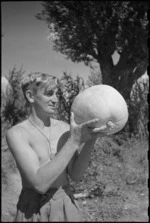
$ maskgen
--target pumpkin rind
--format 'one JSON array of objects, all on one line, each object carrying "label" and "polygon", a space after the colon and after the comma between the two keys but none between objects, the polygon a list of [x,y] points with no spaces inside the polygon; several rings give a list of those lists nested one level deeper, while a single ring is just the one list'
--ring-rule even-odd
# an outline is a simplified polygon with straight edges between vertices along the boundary
[{"label": "pumpkin rind", "polygon": [[97,118],[99,119],[99,122],[90,127],[100,127],[105,125],[110,121],[114,124],[114,128],[112,129],[107,133],[112,134],[113,134],[121,130],[125,125],[128,119],[128,112],[127,105],[124,99],[120,93],[115,89],[112,87],[108,85],[96,85],[86,89],[77,95],[73,102],[71,107],[71,111],[74,112],[75,120],[76,123],[78,124]]}]

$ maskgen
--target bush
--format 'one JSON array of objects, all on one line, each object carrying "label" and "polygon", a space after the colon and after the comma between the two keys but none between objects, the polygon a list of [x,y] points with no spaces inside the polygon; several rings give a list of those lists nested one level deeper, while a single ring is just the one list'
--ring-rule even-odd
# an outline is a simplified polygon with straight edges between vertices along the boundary
[{"label": "bush", "polygon": [[[118,136],[118,141],[125,137],[126,139],[134,137],[140,138],[141,140],[149,138],[148,137],[148,99],[147,101],[149,85],[148,78],[147,80],[139,81],[136,82],[133,87],[131,96],[130,101],[127,102],[128,106],[129,114],[129,118],[125,128],[116,134],[115,135],[116,139]],[[86,87],[84,84],[83,79],[77,76],[76,80],[74,80],[71,76],[66,73],[64,73],[62,78],[60,79],[60,83],[58,93],[59,101],[57,118],[69,123],[70,113],[71,106],[74,99],[79,93],[81,91],[85,89]],[[94,81],[93,84],[97,84]]]},{"label": "bush", "polygon": [[131,137],[134,136],[141,139],[141,140],[146,138],[147,140],[148,138],[148,101],[149,83],[148,78],[145,82],[145,80],[137,82],[136,82],[132,91],[131,98],[128,104],[129,106],[129,119],[128,123],[126,127],[126,131],[130,133]]},{"label": "bush", "polygon": [[72,75],[70,75],[65,72],[64,72],[62,77],[59,81],[58,94],[58,100],[59,100],[57,112],[57,118],[64,121],[68,123],[70,122],[70,111],[72,103],[74,99],[79,93],[80,91],[84,89],[84,83],[83,79],[77,76],[75,80],[70,76]]},{"label": "bush", "polygon": [[1,173],[2,185],[6,186],[5,187],[6,189],[8,185],[10,180],[10,176],[13,172],[14,173],[18,172],[15,160],[14,159],[14,158],[11,153],[10,150],[8,150],[2,153],[2,167],[1,165],[2,169],[1,167],[2,172]]},{"label": "bush", "polygon": [[17,71],[15,67],[14,67],[12,71],[9,72],[8,80],[11,87],[12,88],[8,88],[6,92],[6,96],[5,103],[3,103],[1,111],[2,121],[4,127],[4,125],[8,127],[9,127],[14,125],[23,120],[27,116],[28,110],[27,104],[24,98],[20,84],[22,78],[25,72],[21,69]]}]

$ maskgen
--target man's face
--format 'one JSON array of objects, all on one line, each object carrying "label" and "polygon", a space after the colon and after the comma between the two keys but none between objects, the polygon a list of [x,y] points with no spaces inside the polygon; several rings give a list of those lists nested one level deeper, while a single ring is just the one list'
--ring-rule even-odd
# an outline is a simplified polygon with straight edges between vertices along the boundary
[{"label": "man's face", "polygon": [[49,115],[56,113],[56,108],[58,100],[56,93],[57,95],[57,87],[56,85],[52,86],[49,84],[47,84],[37,89],[36,93],[34,93],[34,106],[38,111],[43,113],[43,112]]}]

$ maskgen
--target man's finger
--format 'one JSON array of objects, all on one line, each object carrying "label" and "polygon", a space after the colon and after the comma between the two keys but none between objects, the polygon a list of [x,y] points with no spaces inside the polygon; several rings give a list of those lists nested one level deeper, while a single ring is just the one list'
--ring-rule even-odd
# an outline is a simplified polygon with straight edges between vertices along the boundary
[{"label": "man's finger", "polygon": [[72,125],[75,121],[74,120],[74,113],[72,112],[71,111],[70,122]]},{"label": "man's finger", "polygon": [[103,133],[103,131],[104,131],[105,134],[107,132],[105,131],[104,130],[108,129],[107,128],[107,125],[104,125],[104,126],[96,128],[93,128],[91,131],[91,133],[99,133],[97,132]]},{"label": "man's finger", "polygon": [[98,122],[100,120],[96,118],[97,119],[93,119],[82,124],[82,126],[89,126],[90,128],[90,125]]}]

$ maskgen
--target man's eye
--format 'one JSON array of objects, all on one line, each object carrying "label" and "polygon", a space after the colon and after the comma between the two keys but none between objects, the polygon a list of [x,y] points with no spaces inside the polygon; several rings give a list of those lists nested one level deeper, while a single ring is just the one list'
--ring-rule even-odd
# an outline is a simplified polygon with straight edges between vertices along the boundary
[{"label": "man's eye", "polygon": [[46,95],[51,96],[55,93],[52,91],[50,91],[46,93]]}]

